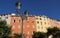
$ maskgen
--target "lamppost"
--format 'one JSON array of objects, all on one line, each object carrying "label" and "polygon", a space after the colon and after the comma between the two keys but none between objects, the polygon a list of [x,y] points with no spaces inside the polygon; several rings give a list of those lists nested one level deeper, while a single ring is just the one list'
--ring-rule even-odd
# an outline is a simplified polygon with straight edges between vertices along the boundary
[{"label": "lamppost", "polygon": [[[25,14],[20,14],[20,15],[22,19],[22,38],[24,38],[24,32],[23,34],[24,30],[23,25],[24,24],[23,20],[26,18],[27,20],[28,15],[28,11],[27,10],[23,13]],[[21,13],[19,12],[21,5],[22,4],[18,1],[17,3],[16,1],[16,9],[17,13]]]}]

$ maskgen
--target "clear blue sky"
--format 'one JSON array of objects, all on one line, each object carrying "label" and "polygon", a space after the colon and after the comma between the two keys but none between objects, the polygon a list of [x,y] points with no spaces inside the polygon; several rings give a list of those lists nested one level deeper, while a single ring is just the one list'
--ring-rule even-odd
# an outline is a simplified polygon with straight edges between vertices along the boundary
[{"label": "clear blue sky", "polygon": [[[60,20],[60,0],[21,0],[19,1],[23,4],[22,5],[20,12],[24,12],[26,10],[30,11],[29,12],[29,14],[36,15],[45,15],[51,18],[58,19]],[[9,13],[16,12],[15,5],[15,3],[19,0],[0,0],[0,14]]]}]

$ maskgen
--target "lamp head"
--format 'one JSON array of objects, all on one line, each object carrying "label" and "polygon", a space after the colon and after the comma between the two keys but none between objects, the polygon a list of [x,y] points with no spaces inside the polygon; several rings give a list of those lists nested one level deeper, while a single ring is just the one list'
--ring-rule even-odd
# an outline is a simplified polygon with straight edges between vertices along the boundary
[{"label": "lamp head", "polygon": [[24,13],[24,15],[27,19],[28,15],[29,11],[28,13],[27,9]]},{"label": "lamp head", "polygon": [[16,2],[16,9],[17,11],[20,10],[21,6],[21,4],[18,0],[18,2]]}]

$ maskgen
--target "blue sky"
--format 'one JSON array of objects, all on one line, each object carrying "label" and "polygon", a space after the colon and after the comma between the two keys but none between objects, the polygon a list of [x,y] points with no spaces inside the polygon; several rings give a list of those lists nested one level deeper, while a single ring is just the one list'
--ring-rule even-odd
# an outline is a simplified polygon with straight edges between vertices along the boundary
[{"label": "blue sky", "polygon": [[[30,11],[29,12],[29,14],[36,15],[45,15],[51,18],[57,19],[60,20],[60,0],[20,0],[20,1],[22,4],[20,12],[22,13],[26,10]],[[0,14],[9,13],[11,13],[16,12],[15,3],[19,0],[0,0]]]}]

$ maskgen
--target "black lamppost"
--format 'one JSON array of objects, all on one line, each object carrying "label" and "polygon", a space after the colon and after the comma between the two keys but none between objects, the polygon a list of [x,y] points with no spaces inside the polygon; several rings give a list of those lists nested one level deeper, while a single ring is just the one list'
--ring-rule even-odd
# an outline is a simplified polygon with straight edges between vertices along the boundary
[{"label": "black lamppost", "polygon": [[[23,31],[24,33],[23,23],[24,25],[23,21],[25,17],[27,20],[28,15],[28,11],[27,10],[23,13],[25,14],[20,14],[20,15],[22,19],[22,38],[24,38],[24,34]],[[21,3],[19,1],[17,2],[16,3],[16,9],[17,13],[21,13],[19,12],[21,7]]]}]

